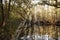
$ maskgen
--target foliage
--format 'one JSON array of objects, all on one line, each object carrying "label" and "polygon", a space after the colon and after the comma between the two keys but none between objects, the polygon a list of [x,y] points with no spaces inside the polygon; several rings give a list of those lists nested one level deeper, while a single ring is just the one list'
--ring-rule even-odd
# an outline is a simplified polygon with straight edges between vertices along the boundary
[{"label": "foliage", "polygon": [[[54,0],[52,1],[52,3],[50,3],[50,1],[43,1],[42,3],[37,3],[37,4],[31,4],[31,0],[9,0],[9,2],[7,0],[4,0],[4,3],[2,3],[0,2],[0,5],[2,5],[2,6],[0,6],[0,33],[1,35],[0,35],[0,40],[10,40],[12,36],[15,33],[16,29],[18,28],[21,22],[27,20],[31,19],[32,20],[33,19],[33,21],[35,21],[34,17],[35,18],[35,15],[38,17],[36,19],[43,20],[43,21],[48,21],[52,23],[55,21],[56,15],[57,14],[57,19],[56,19],[57,21],[60,21],[59,17],[60,18],[60,11],[59,8],[57,9],[56,5],[57,6],[56,3],[55,4],[53,3]],[[45,9],[45,4],[49,6],[47,7],[48,9],[47,10]],[[36,12],[36,14],[35,14],[35,7],[38,8],[36,9],[37,12]],[[50,29],[50,31],[54,31],[56,29],[52,28],[52,29],[54,29],[54,30],[52,30]],[[48,28],[47,27],[45,29],[47,31]],[[41,31],[42,34],[44,33]],[[6,24],[3,26],[3,24]],[[55,0],[55,2],[57,1]],[[4,8],[2,9],[2,7]],[[37,9],[39,9],[38,11]],[[55,11],[57,9],[57,11]],[[43,30],[42,28],[41,30]],[[2,26],[1,23],[2,23]],[[52,10],[54,10],[52,11]],[[48,13],[50,13],[48,14]],[[52,13],[54,13],[52,14]],[[3,15],[3,14],[5,14]],[[52,16],[52,15],[54,15]],[[2,1],[3,2],[3,1]],[[53,4],[53,5],[52,5]],[[56,13],[57,12],[57,13]],[[51,14],[51,15],[50,14]],[[43,28],[43,27],[42,27]],[[7,36],[6,35],[7,35]]]}]

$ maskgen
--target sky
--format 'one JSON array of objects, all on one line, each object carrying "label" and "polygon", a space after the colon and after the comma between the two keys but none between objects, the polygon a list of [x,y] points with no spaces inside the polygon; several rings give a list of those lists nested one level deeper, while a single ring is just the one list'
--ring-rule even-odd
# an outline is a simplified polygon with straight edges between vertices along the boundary
[{"label": "sky", "polygon": [[9,2],[9,0],[4,0],[3,0],[3,4],[5,4],[5,1],[7,1],[8,4]]},{"label": "sky", "polygon": [[57,1],[60,2],[60,0]]},{"label": "sky", "polygon": [[37,4],[38,2],[42,2],[42,0],[32,0],[32,2],[31,0],[32,4]]}]

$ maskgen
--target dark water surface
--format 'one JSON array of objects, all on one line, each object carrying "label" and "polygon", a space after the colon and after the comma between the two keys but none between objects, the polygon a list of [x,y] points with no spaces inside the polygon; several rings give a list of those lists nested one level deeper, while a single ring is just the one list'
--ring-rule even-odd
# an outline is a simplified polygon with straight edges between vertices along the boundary
[{"label": "dark water surface", "polygon": [[29,24],[28,26],[27,24],[23,26],[22,27],[17,29],[19,31],[17,31],[15,36],[15,40],[60,40],[60,26],[52,25],[41,25],[43,26],[39,25],[35,25],[37,24],[31,25]]}]

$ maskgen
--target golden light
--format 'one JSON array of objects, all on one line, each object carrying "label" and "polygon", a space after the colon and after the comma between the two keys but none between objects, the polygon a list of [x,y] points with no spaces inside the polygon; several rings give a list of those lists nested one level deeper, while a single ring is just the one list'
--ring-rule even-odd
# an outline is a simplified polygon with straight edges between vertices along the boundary
[{"label": "golden light", "polygon": [[31,3],[32,4],[36,4],[40,1],[38,0],[32,0]]}]

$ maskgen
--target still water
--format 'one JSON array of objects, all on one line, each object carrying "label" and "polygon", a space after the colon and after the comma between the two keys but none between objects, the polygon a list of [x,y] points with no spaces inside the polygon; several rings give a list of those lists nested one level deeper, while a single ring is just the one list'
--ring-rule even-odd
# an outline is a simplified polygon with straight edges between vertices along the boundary
[{"label": "still water", "polygon": [[23,24],[19,26],[22,26],[18,28],[16,32],[15,37],[12,39],[17,40],[60,40],[60,26],[52,25],[41,25],[43,26],[39,25],[38,26],[35,24],[31,26],[29,23],[29,25],[25,24],[26,25]]}]

